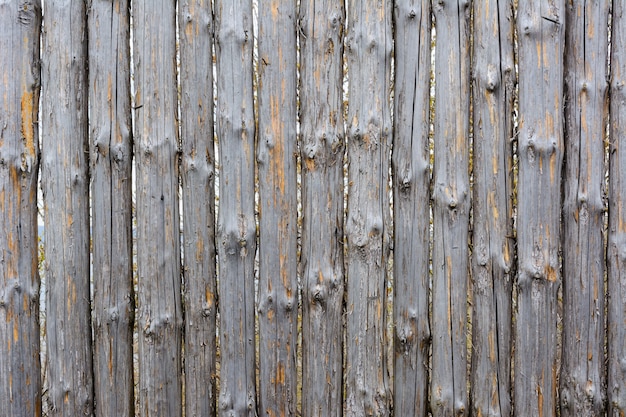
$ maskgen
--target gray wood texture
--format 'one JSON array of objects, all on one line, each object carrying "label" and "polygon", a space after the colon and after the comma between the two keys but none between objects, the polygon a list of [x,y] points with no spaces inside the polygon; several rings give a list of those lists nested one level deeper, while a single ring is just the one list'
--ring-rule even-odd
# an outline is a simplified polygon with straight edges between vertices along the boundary
[{"label": "gray wood texture", "polygon": [[139,413],[143,416],[167,416],[174,417],[182,415],[181,345],[183,322],[181,299],[180,230],[178,191],[178,149],[176,67],[176,14],[174,2],[166,0],[136,0],[132,7],[134,28],[135,126],[134,138],[136,166],[137,268],[138,306],[137,310],[139,367],[138,378]]},{"label": "gray wood texture", "polygon": [[129,41],[130,29],[129,2],[124,0],[107,1],[93,0],[88,11],[88,37],[91,41],[89,49],[89,82],[92,236],[93,263],[92,270],[93,287],[94,367],[94,384],[96,407],[96,414],[104,416],[134,416],[133,343],[134,303],[132,265],[132,200],[131,167],[132,161],[130,63],[130,52]]},{"label": "gray wood texture", "polygon": [[607,67],[609,2],[605,0],[566,3],[564,80],[565,84],[565,142],[562,225],[563,325],[560,383],[560,416],[603,416],[605,394],[604,350],[605,334],[605,311],[604,280],[606,270],[604,240],[604,199],[605,170],[604,139],[608,114],[608,76]]},{"label": "gray wood texture", "polygon": [[513,240],[513,106],[515,83],[515,75],[513,51],[513,2],[501,0],[474,1],[474,38],[472,70],[474,147],[473,152],[473,223],[471,264],[473,283],[471,387],[472,414],[478,416],[511,416],[512,293],[515,259],[515,244]]},{"label": "gray wood texture", "polygon": [[224,0],[215,2],[215,42],[217,70],[217,109],[216,116],[220,161],[220,194],[217,235],[217,246],[219,262],[220,335],[220,390],[218,402],[218,415],[223,416],[256,416],[255,331],[255,277],[254,264],[256,248],[255,194],[255,132],[253,82],[253,12],[251,0]]},{"label": "gray wood texture", "polygon": [[42,184],[44,201],[46,286],[46,326],[48,357],[48,407],[51,416],[92,415],[94,403],[91,338],[91,319],[89,263],[89,201],[88,128],[87,29],[87,16],[84,2],[47,1],[43,38],[42,67]]},{"label": "gray wood texture", "polygon": [[0,83],[0,181],[0,383],[0,408],[2,414],[8,417],[41,415],[41,398],[40,357],[38,242],[37,229],[37,183],[39,167],[39,137],[38,114],[40,86],[40,51],[41,5],[39,1],[15,1],[3,1],[0,8],[0,71],[4,78]]},{"label": "gray wood texture", "polygon": [[517,236],[518,240],[517,315],[515,326],[515,367],[514,402],[517,415],[555,416],[556,409],[557,293],[561,278],[559,263],[561,176],[564,149],[563,134],[563,53],[566,11],[562,0],[550,1],[533,0],[519,3],[517,23],[519,50],[519,118],[518,157],[519,163]]},{"label": "gray wood texture", "polygon": [[470,53],[469,44],[470,2],[465,0],[445,0],[433,5],[437,39],[437,47],[435,51],[435,90],[433,196],[433,243],[432,326],[437,332],[432,341],[431,410],[434,417],[469,415],[467,387],[467,300],[469,267],[468,235],[470,199],[469,174],[469,65]]},{"label": "gray wood texture", "polygon": [[390,412],[390,397],[386,354],[387,264],[390,244],[389,163],[392,129],[390,113],[390,88],[392,37],[392,4],[387,0],[348,1],[346,54],[347,58],[350,103],[347,117],[348,179],[348,202],[346,226],[347,248],[347,280],[346,393],[345,416],[388,416]]},{"label": "gray wood texture", "polygon": [[259,201],[259,274],[258,305],[260,371],[259,378],[259,414],[271,416],[295,415],[297,386],[296,371],[296,348],[298,308],[297,261],[296,119],[297,115],[296,39],[297,29],[296,0],[260,0],[258,6],[258,146],[257,150]]},{"label": "gray wood texture", "polygon": [[394,13],[395,56],[394,135],[392,163],[394,202],[394,359],[393,403],[395,416],[426,416],[428,411],[428,371],[430,340],[429,307],[430,276],[429,272],[430,206],[429,125],[429,96],[431,65],[431,10],[429,1],[404,0],[395,2]]},{"label": "gray wood texture", "polygon": [[70,416],[93,415],[94,397],[92,361],[92,341],[90,291],[89,152],[87,50],[87,23],[86,4],[82,1],[46,1],[42,59],[42,186],[44,198],[46,293],[46,324],[48,363],[48,407],[50,416]]},{"label": "gray wood texture", "polygon": [[626,328],[624,324],[626,320],[626,155],[622,149],[626,140],[626,58],[623,53],[626,49],[626,6],[624,2],[614,1],[611,40],[610,113],[609,184],[609,213],[607,262],[608,278],[608,363],[608,382],[607,386],[608,416],[615,417],[626,415]]},{"label": "gray wood texture", "polygon": [[302,133],[301,153],[302,167],[302,194],[303,220],[301,262],[303,292],[302,297],[302,414],[306,416],[342,416],[343,306],[344,286],[343,225],[343,166],[345,135],[343,121],[343,36],[345,12],[343,3],[332,0],[309,0],[300,4],[300,106]]},{"label": "gray wood texture", "polygon": [[181,170],[183,211],[183,248],[185,329],[184,352],[185,392],[185,416],[214,416],[216,400],[216,314],[217,310],[216,285],[215,211],[213,121],[213,63],[212,59],[213,23],[211,4],[210,0],[183,0],[178,2],[181,142],[182,146]]}]

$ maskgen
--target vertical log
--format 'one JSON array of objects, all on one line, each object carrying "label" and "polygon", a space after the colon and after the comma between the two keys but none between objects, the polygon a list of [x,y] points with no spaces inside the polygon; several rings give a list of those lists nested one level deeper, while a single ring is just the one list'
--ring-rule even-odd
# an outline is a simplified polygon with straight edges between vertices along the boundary
[{"label": "vertical log", "polygon": [[389,163],[392,129],[390,117],[390,85],[392,38],[391,26],[392,16],[391,2],[374,0],[348,2],[348,16],[347,51],[349,82],[348,140],[349,180],[348,209],[346,227],[347,245],[347,325],[346,416],[388,416],[390,411],[385,350],[386,340],[386,274],[389,246]]},{"label": "vertical log", "polygon": [[626,57],[622,54],[626,49],[626,5],[621,1],[613,1],[613,18],[611,38],[610,114],[609,201],[608,256],[608,375],[608,416],[615,417],[626,415],[626,328],[624,324],[626,320],[626,155],[622,152],[626,139]]},{"label": "vertical log", "polygon": [[296,0],[266,0],[259,2],[258,77],[258,151],[260,245],[259,260],[259,297],[258,302],[260,349],[260,414],[273,416],[294,415],[296,411],[296,347],[298,306],[297,287],[297,272],[296,149],[296,86],[296,35],[297,31]]},{"label": "vertical log", "polygon": [[556,378],[557,292],[560,281],[558,250],[559,243],[561,188],[561,174],[563,154],[563,54],[565,15],[564,0],[550,1],[533,0],[518,3],[517,28],[519,36],[519,118],[518,153],[519,160],[517,233],[519,266],[517,284],[518,297],[517,304],[514,401],[517,415],[554,416],[556,411]]},{"label": "vertical log", "polygon": [[216,302],[215,215],[213,121],[213,63],[212,58],[213,20],[210,0],[181,0],[178,4],[180,70],[180,95],[182,158],[181,175],[183,194],[184,288],[185,322],[184,360],[185,380],[185,416],[215,416],[216,330]]},{"label": "vertical log", "polygon": [[472,414],[479,416],[511,416],[511,395],[512,289],[514,274],[514,251],[512,213],[513,176],[512,143],[513,128],[512,121],[515,80],[513,53],[513,2],[505,0],[474,1],[473,99],[474,155],[473,168],[474,183],[473,194],[473,240],[472,263],[473,293],[471,385],[472,399]]},{"label": "vertical log", "polygon": [[604,398],[604,280],[605,270],[603,229],[604,225],[604,207],[603,196],[605,176],[604,157],[604,138],[608,109],[607,41],[609,2],[604,0],[589,0],[584,2],[568,2],[566,8],[565,49],[565,146],[562,247],[563,251],[563,316],[562,361],[560,383],[561,416],[599,416],[603,412]]},{"label": "vertical log", "polygon": [[15,1],[3,2],[0,6],[0,72],[4,76],[0,84],[0,306],[0,406],[3,416],[41,416],[41,382],[40,375],[38,242],[37,237],[37,183],[39,163],[38,128],[38,109],[40,85],[39,55],[41,22],[41,6],[39,1]]},{"label": "vertical log", "polygon": [[215,2],[217,81],[217,133],[220,157],[220,205],[218,215],[217,246],[219,262],[220,324],[220,389],[218,408],[220,416],[256,416],[255,364],[254,279],[254,262],[256,247],[256,228],[254,208],[255,176],[255,159],[254,152],[255,128],[253,98],[253,21],[251,0],[223,0]]},{"label": "vertical log", "polygon": [[92,367],[90,294],[88,136],[87,21],[85,1],[47,1],[45,7],[45,30],[43,35],[42,84],[43,103],[42,118],[42,182],[44,201],[46,278],[47,282],[47,336],[50,415],[91,415],[93,411],[93,374]]},{"label": "vertical log", "polygon": [[89,54],[90,150],[92,173],[92,228],[94,307],[93,311],[94,339],[94,384],[97,415],[134,416],[133,349],[133,336],[134,302],[132,268],[132,213],[131,166],[132,162],[130,89],[129,2],[124,0],[107,1],[95,0],[90,3],[88,26],[90,43]]},{"label": "vertical log", "polygon": [[434,331],[432,349],[431,407],[434,416],[468,415],[469,411],[467,391],[467,337],[468,235],[470,196],[468,167],[469,159],[469,32],[470,2],[466,0],[442,0],[433,6],[437,35],[437,47],[435,53],[435,95],[433,197],[433,217],[434,239],[433,250],[432,321]]},{"label": "vertical log", "polygon": [[332,0],[309,0],[301,3],[300,16],[301,77],[302,83],[300,95],[301,104],[302,144],[301,148],[303,217],[302,245],[303,297],[302,342],[303,381],[302,414],[308,416],[342,416],[342,332],[343,328],[342,309],[344,289],[343,244],[343,170],[344,140],[342,92],[343,68],[343,29],[345,14],[343,3]]},{"label": "vertical log", "polygon": [[180,249],[178,193],[178,130],[176,124],[177,102],[175,56],[176,58],[175,3],[167,0],[154,1],[136,0],[133,5],[134,38],[135,116],[136,195],[137,241],[138,306],[139,407],[141,416],[165,415],[174,417],[182,415],[181,380],[181,338],[182,322],[180,276]]},{"label": "vertical log", "polygon": [[399,416],[426,416],[428,411],[428,368],[430,341],[429,313],[429,232],[430,222],[429,206],[430,196],[429,139],[429,97],[431,62],[431,13],[429,1],[397,0],[394,8],[395,36],[395,96],[394,141],[392,161],[394,204],[394,365],[394,413]]}]

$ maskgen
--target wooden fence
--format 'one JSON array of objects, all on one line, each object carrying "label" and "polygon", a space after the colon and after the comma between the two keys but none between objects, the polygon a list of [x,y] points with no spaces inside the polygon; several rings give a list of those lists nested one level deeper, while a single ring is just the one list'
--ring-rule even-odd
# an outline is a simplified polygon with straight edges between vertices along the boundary
[{"label": "wooden fence", "polygon": [[[624,416],[626,412],[626,156],[620,151],[626,135],[626,7],[622,1],[509,0],[347,0],[66,0],[4,0],[0,0],[0,414],[7,416],[291,416]],[[38,188],[43,195],[43,260],[39,252]]]}]

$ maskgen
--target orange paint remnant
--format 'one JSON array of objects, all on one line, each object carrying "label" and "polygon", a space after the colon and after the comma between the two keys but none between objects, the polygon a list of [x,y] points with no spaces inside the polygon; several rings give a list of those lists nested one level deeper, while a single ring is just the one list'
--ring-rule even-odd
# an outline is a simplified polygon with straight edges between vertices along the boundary
[{"label": "orange paint remnant", "polygon": [[69,392],[66,391],[64,394],[64,400],[63,400],[65,404],[68,404],[69,402]]},{"label": "orange paint remnant", "polygon": [[306,169],[309,171],[314,171],[315,169],[315,163],[314,158],[306,158],[305,161]]},{"label": "orange paint remnant", "polygon": [[33,109],[33,92],[27,91],[22,95],[21,102],[21,133],[25,141],[26,153],[28,157],[33,158],[35,157],[34,138]]},{"label": "orange paint remnant", "polygon": [[204,250],[204,243],[203,239],[199,238],[196,243],[196,251],[195,256],[196,262],[202,262],[203,258]]},{"label": "orange paint remnant", "polygon": [[13,339],[14,343],[17,343],[19,339],[19,335],[18,320],[14,320],[13,323]]},{"label": "orange paint remnant", "polygon": [[267,313],[267,317],[268,321],[272,321],[274,317],[274,311],[273,309],[269,309]]},{"label": "orange paint remnant", "polygon": [[553,266],[548,265],[545,269],[545,273],[546,279],[550,282],[555,282],[557,278],[557,274],[555,268],[551,267]]},{"label": "orange paint remnant", "polygon": [[542,58],[543,54],[542,49],[542,44],[539,40],[536,44],[537,62],[539,70],[540,68],[541,70],[542,62]]},{"label": "orange paint remnant", "polygon": [[113,367],[113,354],[112,350],[113,350],[112,344],[112,340],[110,338],[109,340],[109,350],[108,363],[109,377],[112,377],[113,375],[112,369]]},{"label": "orange paint remnant", "polygon": [[320,272],[319,270],[318,275],[318,279],[320,283],[323,283],[324,281],[324,277],[321,270]]},{"label": "orange paint remnant", "polygon": [[205,289],[205,298],[206,302],[209,307],[212,307],[214,303],[214,294],[210,289],[208,285]]},{"label": "orange paint remnant", "polygon": [[277,365],[277,369],[276,382],[277,384],[284,385],[285,383],[285,371],[284,364],[279,362]]},{"label": "orange paint remnant", "polygon": [[496,361],[496,353],[494,336],[493,331],[489,331],[488,336],[489,357],[490,361],[493,363],[497,362]]},{"label": "orange paint remnant", "polygon": [[593,353],[592,351],[588,351],[588,358],[587,356],[588,361],[591,361],[593,358]]},{"label": "orange paint remnant", "polygon": [[382,303],[380,299],[377,299],[376,302],[376,310],[377,318],[380,319],[382,318]]},{"label": "orange paint remnant", "polygon": [[550,156],[549,164],[550,174],[550,181],[553,185],[554,184],[556,179],[555,177],[556,173],[556,167],[557,157],[556,152],[553,152]]}]

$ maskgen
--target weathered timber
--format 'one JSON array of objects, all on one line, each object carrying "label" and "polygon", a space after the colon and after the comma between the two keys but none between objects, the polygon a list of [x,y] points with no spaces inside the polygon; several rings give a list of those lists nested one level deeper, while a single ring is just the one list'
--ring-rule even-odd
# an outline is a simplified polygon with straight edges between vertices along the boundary
[{"label": "weathered timber", "polygon": [[345,135],[343,124],[342,84],[343,78],[343,35],[345,12],[343,3],[332,0],[309,0],[300,4],[301,87],[300,92],[302,135],[301,153],[303,222],[301,260],[303,296],[302,341],[303,351],[302,414],[308,416],[342,416],[342,342],[343,322],[342,309],[344,292],[343,237],[343,164]]},{"label": "weathered timber", "polygon": [[94,400],[92,360],[92,341],[90,294],[89,172],[87,48],[87,18],[85,2],[47,1],[45,5],[45,29],[43,35],[42,68],[42,183],[44,202],[45,240],[47,355],[49,382],[48,393],[50,416],[66,416],[93,415]]},{"label": "weathered timber", "polygon": [[394,352],[394,414],[400,416],[426,416],[428,411],[428,370],[430,339],[429,314],[429,248],[430,202],[429,131],[429,95],[431,63],[431,13],[429,1],[397,0],[394,7],[395,65],[394,137],[392,161],[394,208]]},{"label": "weathered timber", "polygon": [[210,0],[183,0],[178,3],[180,74],[180,113],[182,153],[181,166],[183,213],[185,337],[184,341],[185,401],[185,416],[215,416],[216,329],[216,279],[215,214],[213,120],[213,64],[212,60],[213,20]]},{"label": "weathered timber", "polygon": [[604,279],[605,274],[604,223],[604,189],[605,177],[604,154],[604,139],[608,114],[608,78],[607,67],[609,2],[605,0],[567,2],[566,10],[564,78],[565,82],[565,146],[562,220],[563,224],[562,235],[563,327],[560,384],[560,396],[561,416],[601,416],[604,411],[605,386],[604,373],[605,310]]},{"label": "weathered timber", "polygon": [[256,229],[254,208],[255,176],[255,155],[254,151],[255,129],[253,97],[253,21],[251,0],[224,0],[215,2],[215,18],[217,78],[217,111],[216,116],[220,161],[220,197],[218,217],[217,244],[219,263],[220,337],[220,390],[218,402],[218,415],[256,417],[254,291],[254,262],[256,247]]},{"label": "weathered timber", "polygon": [[519,117],[518,158],[519,162],[517,236],[518,248],[517,305],[515,363],[514,402],[517,416],[554,416],[556,411],[557,290],[560,284],[559,253],[561,186],[561,175],[563,155],[563,57],[565,9],[563,0],[549,2],[534,0],[519,3],[517,16],[519,81]]},{"label": "weathered timber", "polygon": [[134,416],[133,343],[134,299],[132,269],[132,195],[131,174],[132,154],[131,131],[130,53],[129,42],[130,29],[129,2],[125,0],[106,1],[93,0],[88,11],[89,65],[90,148],[91,168],[93,276],[94,378],[96,414],[106,416]]},{"label": "weathered timber", "polygon": [[138,344],[139,369],[138,378],[139,413],[143,416],[166,416],[174,417],[182,415],[181,356],[182,323],[178,185],[178,132],[176,120],[177,106],[176,71],[176,14],[174,1],[135,0],[132,7],[134,30],[135,121],[136,195],[137,238]]},{"label": "weathered timber", "polygon": [[478,416],[511,416],[512,295],[515,255],[514,251],[512,210],[513,206],[513,162],[512,149],[513,125],[512,121],[515,80],[513,53],[513,2],[506,0],[474,1],[474,39],[472,67],[474,148],[473,173],[474,180],[473,195],[472,273],[473,281],[471,388],[472,414]]},{"label": "weathered timber", "polygon": [[434,417],[469,415],[467,387],[467,299],[469,269],[468,236],[470,199],[469,176],[469,60],[470,56],[469,39],[470,2],[466,0],[445,0],[433,5],[433,10],[437,32],[437,47],[435,51],[435,79],[434,156],[433,181],[433,244],[432,325],[437,333],[433,335],[432,348],[431,409]]},{"label": "weathered timber", "polygon": [[624,324],[626,320],[626,153],[626,80],[626,58],[623,53],[626,49],[626,3],[614,0],[611,39],[610,111],[609,190],[609,216],[607,257],[608,283],[608,373],[607,395],[608,403],[608,415],[612,417],[621,417],[626,415],[626,328]]},{"label": "weathered timber", "polygon": [[258,5],[258,146],[257,151],[259,190],[259,283],[258,313],[260,346],[259,414],[273,416],[296,415],[296,346],[298,309],[297,262],[296,117],[297,105],[296,39],[297,29],[296,0],[261,0]]},{"label": "weathered timber", "polygon": [[14,1],[1,2],[0,11],[0,74],[4,74],[0,86],[0,308],[0,409],[2,414],[8,417],[41,415],[41,393],[40,362],[38,245],[37,228],[37,184],[39,164],[39,142],[38,114],[40,85],[40,50],[41,6],[40,1]]},{"label": "weathered timber", "polygon": [[389,161],[392,130],[390,114],[390,88],[392,37],[392,4],[387,0],[348,1],[346,54],[347,58],[350,102],[347,121],[348,173],[349,188],[346,226],[347,248],[347,330],[346,395],[345,416],[388,416],[390,411],[386,354],[386,332],[387,264],[390,240],[389,173]]}]

